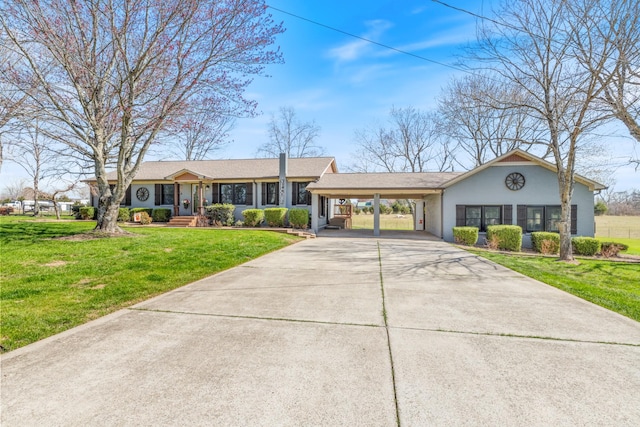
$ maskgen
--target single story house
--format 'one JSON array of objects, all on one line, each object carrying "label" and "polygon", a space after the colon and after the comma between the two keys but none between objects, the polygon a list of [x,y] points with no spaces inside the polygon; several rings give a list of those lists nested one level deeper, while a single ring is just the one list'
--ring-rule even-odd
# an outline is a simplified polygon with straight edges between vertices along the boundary
[{"label": "single story house", "polygon": [[[335,159],[330,157],[302,158],[289,159],[284,154],[280,158],[185,161],[144,161],[127,191],[122,205],[130,207],[163,208],[171,208],[173,216],[194,216],[203,210],[203,206],[218,203],[228,203],[236,206],[235,215],[236,219],[242,219],[242,211],[251,208],[288,207],[306,208],[311,212],[311,195],[306,189],[307,185],[325,175],[338,173]],[[329,219],[330,201],[320,196],[315,203],[323,204],[317,211],[316,221],[319,227],[326,225]],[[115,171],[107,175],[109,181],[115,181],[116,177]],[[97,195],[92,195],[91,205],[97,207]]]},{"label": "single story house", "polygon": [[[316,232],[328,225],[339,199],[374,199],[374,235],[379,235],[379,207],[381,199],[412,199],[415,204],[415,230],[424,231],[448,241],[453,241],[453,226],[477,226],[483,234],[489,224],[517,224],[523,228],[523,245],[530,245],[530,233],[534,231],[557,231],[560,214],[560,202],[555,165],[524,151],[516,149],[468,172],[384,173],[339,173],[334,158],[328,157],[289,159],[284,155],[277,159],[182,161],[153,161],[143,163],[128,192],[124,205],[135,207],[170,207],[175,215],[196,215],[203,205],[211,203],[231,203],[236,205],[236,218],[240,219],[242,210],[249,208],[282,207],[303,207],[309,210],[311,229]],[[594,236],[594,193],[606,187],[590,179],[576,175],[572,203],[572,235]],[[115,179],[115,173],[108,178]]]}]

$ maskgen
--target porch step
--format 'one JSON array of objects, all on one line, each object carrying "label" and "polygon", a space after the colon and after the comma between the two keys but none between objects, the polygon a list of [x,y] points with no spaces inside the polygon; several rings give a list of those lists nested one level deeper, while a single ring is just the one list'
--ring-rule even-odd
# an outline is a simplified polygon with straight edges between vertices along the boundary
[{"label": "porch step", "polygon": [[339,229],[351,229],[351,218],[347,217],[335,217],[330,219],[329,224],[327,228],[334,229],[338,228]]},{"label": "porch step", "polygon": [[306,231],[295,229],[285,229],[287,234],[294,235],[305,238],[306,239],[314,239],[316,238],[316,234],[308,231]]},{"label": "porch step", "polygon": [[197,223],[197,216],[172,216],[167,226],[174,227],[195,227]]}]

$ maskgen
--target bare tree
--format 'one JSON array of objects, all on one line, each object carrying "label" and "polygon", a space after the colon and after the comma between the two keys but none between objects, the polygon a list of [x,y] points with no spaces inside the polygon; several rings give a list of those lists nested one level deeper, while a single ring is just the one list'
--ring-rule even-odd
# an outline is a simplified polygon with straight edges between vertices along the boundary
[{"label": "bare tree", "polygon": [[[617,119],[625,125],[633,138],[640,143],[640,3],[636,0],[585,0],[571,5],[573,14],[576,18],[574,31],[582,36],[575,38],[576,54],[579,61],[588,72],[592,73],[603,87],[601,98],[605,108],[609,109]],[[604,52],[608,55],[604,58],[600,55]],[[614,46],[610,51],[609,45]]]},{"label": "bare tree", "polygon": [[308,122],[303,122],[299,120],[293,107],[280,107],[278,116],[272,115],[270,120],[268,129],[269,141],[258,149],[257,155],[263,157],[278,157],[280,153],[285,153],[290,157],[294,158],[323,156],[325,152],[324,148],[317,145],[316,142],[320,132],[320,128],[314,121]]},{"label": "bare tree", "polygon": [[228,115],[222,114],[214,109],[204,108],[190,114],[186,114],[175,122],[171,127],[168,138],[170,141],[169,146],[173,156],[189,161],[209,159],[212,155],[226,144],[229,133],[235,124],[235,119]]},{"label": "bare tree", "polygon": [[[606,120],[606,115],[596,109],[597,99],[602,93],[602,85],[595,72],[587,73],[578,63],[575,54],[576,39],[582,36],[569,2],[562,0],[522,0],[518,2],[505,3],[492,20],[480,29],[480,42],[475,58],[482,61],[508,82],[521,90],[523,94],[522,101],[512,107],[524,109],[531,117],[544,123],[546,134],[543,142],[551,153],[557,168],[558,187],[561,205],[560,238],[560,259],[572,261],[570,218],[577,152],[586,134]],[[614,48],[613,44],[607,41],[594,52],[601,60],[594,66],[594,71],[603,69]],[[593,3],[588,0],[574,0],[578,2]]]},{"label": "bare tree", "polygon": [[[458,142],[459,146],[470,158],[476,167],[481,165],[516,148],[527,150],[531,148],[532,142],[538,139],[540,121],[532,120],[525,109],[513,107],[521,103],[520,89],[511,85],[500,82],[497,77],[478,74],[473,74],[453,79],[443,91],[439,100],[439,109],[444,121],[443,131],[451,138]],[[468,168],[472,166],[461,162],[461,166]]]},{"label": "bare tree", "polygon": [[[267,50],[283,27],[273,23],[263,1],[231,0],[223,2],[208,0],[186,0],[179,2],[151,2],[136,0],[79,2],[74,0],[15,1],[0,3],[0,26],[7,35],[8,49],[18,54],[20,60],[3,65],[2,82],[25,94],[29,94],[26,82],[37,81],[39,91],[29,96],[29,102],[37,107],[51,125],[49,136],[65,144],[79,159],[92,161],[99,194],[97,230],[112,233],[123,232],[117,225],[118,208],[146,153],[169,123],[186,111],[195,97],[217,99],[216,107],[222,112],[230,105],[248,115],[254,114],[255,104],[241,97],[252,76],[261,73],[265,64],[281,61],[281,53]],[[107,180],[107,167],[113,165],[118,180],[112,187]]]},{"label": "bare tree", "polygon": [[353,156],[357,161],[348,169],[359,172],[387,171],[392,172],[424,172],[431,170],[445,171],[453,169],[453,160],[452,149],[447,139],[442,138],[441,124],[438,114],[430,112],[423,112],[413,107],[399,108],[393,107],[389,114],[389,126],[379,126],[371,129],[357,130],[355,134],[357,149]]},{"label": "bare tree", "polygon": [[27,184],[27,180],[23,178],[16,180],[6,183],[4,187],[2,192],[3,198],[8,198],[14,201],[18,200],[23,194],[26,188]]},{"label": "bare tree", "polygon": [[38,201],[42,194],[40,190],[41,186],[45,180],[62,174],[61,170],[64,169],[61,165],[62,161],[54,149],[54,145],[45,135],[38,120],[35,119],[27,126],[24,122],[21,128],[23,132],[16,136],[8,152],[8,160],[18,165],[25,171],[32,183],[34,204],[34,216],[39,215],[39,206]]}]

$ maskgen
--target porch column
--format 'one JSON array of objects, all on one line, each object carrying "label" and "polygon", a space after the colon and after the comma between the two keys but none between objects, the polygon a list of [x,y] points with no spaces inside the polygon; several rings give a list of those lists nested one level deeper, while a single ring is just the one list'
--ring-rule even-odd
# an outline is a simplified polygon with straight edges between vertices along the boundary
[{"label": "porch column", "polygon": [[203,195],[204,197],[203,188],[203,182],[199,181],[198,187],[198,191],[199,197],[198,196],[199,202],[198,211],[198,215],[202,215],[204,214],[203,203]]},{"label": "porch column", "polygon": [[179,208],[180,199],[179,186],[180,184],[174,181],[174,201],[173,206],[174,216],[178,216],[180,215]]},{"label": "porch column", "polygon": [[380,195],[381,194],[378,193],[374,194],[374,236],[380,236]]},{"label": "porch column", "polygon": [[311,228],[314,233],[318,233],[319,223],[319,216],[320,208],[319,204],[320,200],[320,196],[316,193],[312,193],[312,197],[311,218]]}]

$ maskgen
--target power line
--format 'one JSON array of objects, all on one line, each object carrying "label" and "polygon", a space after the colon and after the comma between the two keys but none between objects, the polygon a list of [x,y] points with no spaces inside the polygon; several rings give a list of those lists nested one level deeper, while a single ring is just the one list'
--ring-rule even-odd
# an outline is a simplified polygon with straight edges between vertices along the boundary
[{"label": "power line", "polygon": [[428,62],[452,69],[471,74],[475,74],[468,70],[421,56],[381,43],[348,32],[298,15],[283,10],[269,5],[266,7],[293,17],[313,24],[363,41],[406,55]]}]

